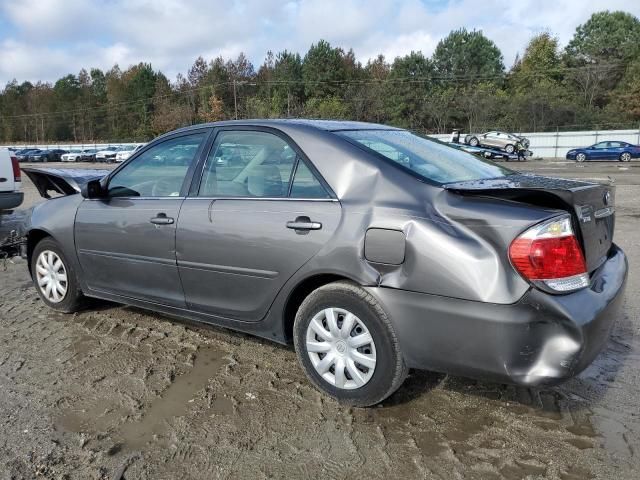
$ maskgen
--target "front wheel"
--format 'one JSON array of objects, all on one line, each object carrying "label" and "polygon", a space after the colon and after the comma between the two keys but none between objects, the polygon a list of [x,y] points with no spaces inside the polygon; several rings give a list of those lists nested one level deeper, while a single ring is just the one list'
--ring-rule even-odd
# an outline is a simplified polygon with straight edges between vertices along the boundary
[{"label": "front wheel", "polygon": [[84,298],[80,290],[76,276],[72,266],[67,260],[58,243],[50,238],[44,238],[35,247],[31,259],[31,272],[34,284],[40,297],[46,305],[53,309],[67,313],[74,313],[82,308]]},{"label": "front wheel", "polygon": [[586,155],[583,153],[578,153],[576,156],[576,161],[579,162],[584,162],[586,159]]},{"label": "front wheel", "polygon": [[374,298],[362,288],[348,282],[336,282],[324,286],[311,293],[300,306],[294,324],[294,342],[298,358],[308,378],[318,389],[342,403],[360,407],[370,406],[379,403],[396,391],[405,379],[408,371],[400,350],[398,342],[389,318]]},{"label": "front wheel", "polygon": [[509,144],[505,146],[505,151],[510,154],[512,154],[515,150],[515,149],[514,145]]},{"label": "front wheel", "polygon": [[631,154],[628,152],[623,152],[620,156],[620,161],[625,162],[629,162],[631,159]]}]

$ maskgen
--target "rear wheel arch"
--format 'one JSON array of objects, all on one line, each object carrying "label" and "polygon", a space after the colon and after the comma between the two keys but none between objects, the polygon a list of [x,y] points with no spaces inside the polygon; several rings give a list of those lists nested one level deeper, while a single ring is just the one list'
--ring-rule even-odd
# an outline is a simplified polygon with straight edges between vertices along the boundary
[{"label": "rear wheel arch", "polygon": [[360,286],[360,283],[343,275],[331,273],[323,273],[310,276],[303,279],[293,288],[287,298],[283,312],[283,329],[287,343],[293,342],[293,329],[296,315],[299,308],[302,303],[312,292],[321,287],[328,284],[340,281],[346,281],[354,284]]}]

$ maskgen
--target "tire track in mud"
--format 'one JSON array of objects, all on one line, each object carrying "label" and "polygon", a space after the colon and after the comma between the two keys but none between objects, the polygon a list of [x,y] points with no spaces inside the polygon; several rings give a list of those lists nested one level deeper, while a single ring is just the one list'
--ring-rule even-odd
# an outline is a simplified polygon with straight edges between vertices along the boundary
[{"label": "tire track in mud", "polygon": [[[350,478],[355,474],[376,477],[394,475],[404,478],[523,478],[527,476],[551,478],[591,478],[590,441],[593,431],[589,417],[561,406],[569,400],[554,390],[526,390],[424,373],[412,373],[405,386],[380,409],[346,409],[320,395],[306,381],[291,350],[246,337],[217,330],[189,328],[132,308],[106,305],[72,316],[47,313],[43,306],[32,302],[30,308],[15,306],[0,335],[1,344],[19,340],[0,367],[1,381],[19,385],[13,395],[38,392],[43,419],[42,436],[50,439],[59,456],[45,455],[39,460],[9,467],[13,472],[43,465],[51,471],[76,472],[78,478],[117,470],[130,455],[135,455],[126,469],[127,478],[235,478],[241,476],[303,477]],[[0,450],[3,461],[23,448],[34,449],[33,441]],[[26,365],[39,365],[46,373],[43,379],[35,372],[20,374]],[[20,357],[25,363],[16,373],[9,370]],[[22,295],[29,299],[36,294],[24,287]],[[15,269],[14,275],[24,280],[24,274]],[[11,427],[16,432],[20,427],[24,419]],[[30,343],[39,344],[39,349],[26,348]],[[18,419],[27,413],[16,411]]]}]

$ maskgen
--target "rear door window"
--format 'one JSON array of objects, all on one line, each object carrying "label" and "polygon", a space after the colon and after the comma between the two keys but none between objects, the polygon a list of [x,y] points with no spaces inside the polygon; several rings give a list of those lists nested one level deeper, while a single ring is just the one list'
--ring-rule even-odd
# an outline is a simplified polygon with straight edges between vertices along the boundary
[{"label": "rear door window", "polygon": [[307,199],[327,199],[331,198],[322,184],[302,159],[299,158],[292,185],[290,197],[294,198]]},{"label": "rear door window", "polygon": [[215,197],[259,197],[278,198],[287,196],[292,173],[297,156],[288,143],[278,136],[270,133],[258,131],[221,131],[218,136],[205,164],[198,196]]}]

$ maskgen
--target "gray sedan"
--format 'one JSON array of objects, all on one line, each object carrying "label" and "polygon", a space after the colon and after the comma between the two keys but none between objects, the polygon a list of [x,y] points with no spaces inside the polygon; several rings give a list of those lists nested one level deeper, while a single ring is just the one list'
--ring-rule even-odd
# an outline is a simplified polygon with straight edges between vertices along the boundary
[{"label": "gray sedan", "polygon": [[530,386],[559,382],[582,371],[605,345],[622,298],[628,268],[625,254],[612,242],[614,226],[614,189],[610,186],[520,174],[448,146],[397,128],[356,122],[268,120],[224,122],[188,127],[162,136],[145,146],[112,172],[25,169],[45,197],[52,190],[64,194],[34,207],[29,219],[24,250],[37,291],[44,302],[58,311],[73,312],[85,306],[85,297],[105,299],[247,332],[281,343],[293,343],[301,365],[311,382],[328,395],[350,405],[367,406],[384,400],[399,387],[412,367]]}]

